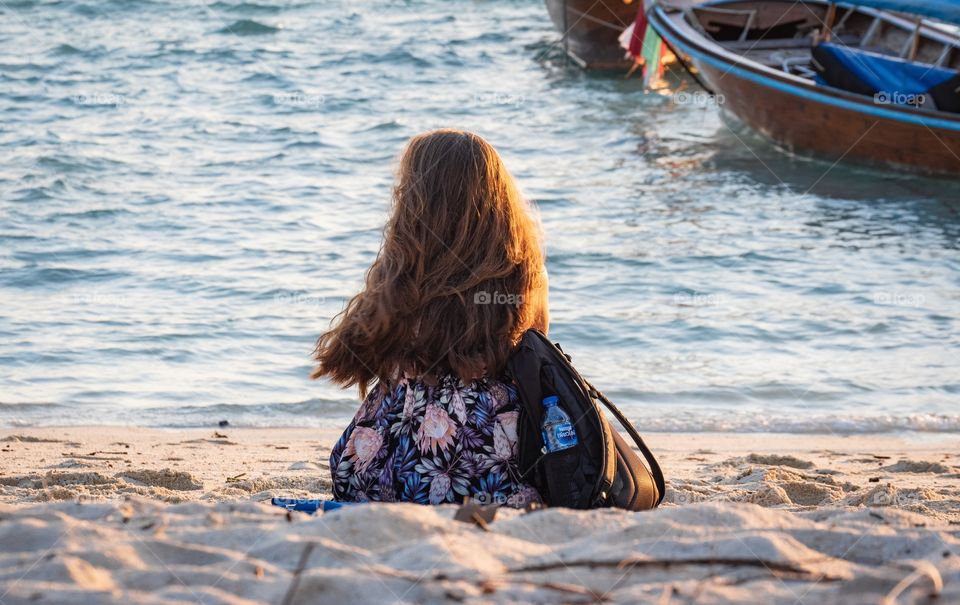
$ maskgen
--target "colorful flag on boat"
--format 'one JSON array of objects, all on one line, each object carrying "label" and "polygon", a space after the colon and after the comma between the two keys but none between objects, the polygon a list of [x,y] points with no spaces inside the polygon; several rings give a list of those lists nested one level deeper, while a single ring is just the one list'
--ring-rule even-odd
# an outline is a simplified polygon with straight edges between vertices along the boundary
[{"label": "colorful flag on boat", "polygon": [[633,24],[628,47],[628,53],[635,59],[642,55],[642,50],[645,33],[648,29],[648,24],[646,16],[644,2],[642,1],[638,3],[638,11]]},{"label": "colorful flag on boat", "polygon": [[643,78],[645,88],[655,88],[661,86],[664,69],[662,62],[665,50],[663,41],[654,29],[649,24],[646,17],[644,3],[639,1],[637,14],[633,23],[625,29],[619,38],[621,46],[627,51],[627,55],[634,60],[634,65],[628,73],[628,78],[638,68],[643,67]]},{"label": "colorful flag on boat", "polygon": [[645,88],[657,88],[662,84],[664,69],[663,58],[665,46],[658,33],[648,23],[643,39],[641,54],[645,67],[644,72],[644,84]]}]

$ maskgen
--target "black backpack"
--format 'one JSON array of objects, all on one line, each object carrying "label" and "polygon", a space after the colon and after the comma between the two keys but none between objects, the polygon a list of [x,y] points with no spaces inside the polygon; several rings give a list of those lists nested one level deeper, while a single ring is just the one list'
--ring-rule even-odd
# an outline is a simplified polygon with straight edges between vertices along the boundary
[{"label": "black backpack", "polygon": [[[616,507],[631,510],[649,510],[659,505],[664,495],[664,478],[658,463],[636,430],[619,409],[580,375],[570,362],[570,357],[538,331],[530,329],[525,333],[508,361],[508,373],[519,391],[522,404],[518,424],[518,465],[524,479],[538,489],[548,505],[582,509],[602,507]],[[541,427],[544,411],[542,400],[549,395],[558,395],[561,406],[570,417],[579,441],[573,448],[545,454]],[[649,469],[610,424],[598,402],[602,403],[617,419],[636,444],[646,460]]]}]

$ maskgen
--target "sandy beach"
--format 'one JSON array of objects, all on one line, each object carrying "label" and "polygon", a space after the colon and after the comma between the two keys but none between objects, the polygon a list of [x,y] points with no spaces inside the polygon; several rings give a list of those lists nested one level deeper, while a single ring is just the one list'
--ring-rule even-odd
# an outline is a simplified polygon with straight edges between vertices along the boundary
[{"label": "sandy beach", "polygon": [[5,429],[0,436],[0,603],[220,603],[423,602],[880,603],[925,603],[936,593],[940,603],[960,602],[960,437],[652,434],[648,441],[661,458],[670,483],[664,506],[654,512],[542,510],[526,512],[501,509],[486,527],[454,520],[457,506],[361,505],[313,516],[285,511],[264,502],[273,496],[329,498],[325,457],[336,434],[303,429],[158,430],[109,427]]}]

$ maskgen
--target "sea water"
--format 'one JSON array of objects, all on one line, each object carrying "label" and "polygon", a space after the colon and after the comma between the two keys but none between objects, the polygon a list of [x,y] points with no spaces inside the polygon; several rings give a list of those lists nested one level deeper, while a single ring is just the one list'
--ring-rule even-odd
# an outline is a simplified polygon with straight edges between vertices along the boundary
[{"label": "sea water", "polygon": [[722,115],[721,100],[698,93],[688,77],[667,75],[684,94],[644,93],[639,80],[618,74],[584,74],[566,61],[541,1],[367,2],[8,0],[0,25],[0,426],[93,423],[204,427],[225,418],[235,425],[342,427],[357,409],[356,393],[307,379],[313,342],[362,284],[363,272],[378,251],[396,160],[409,136],[439,126],[473,129],[495,144],[540,213],[547,239],[552,336],[586,376],[636,420],[641,430],[826,432],[953,431],[959,430],[960,188],[957,183],[792,157]]}]

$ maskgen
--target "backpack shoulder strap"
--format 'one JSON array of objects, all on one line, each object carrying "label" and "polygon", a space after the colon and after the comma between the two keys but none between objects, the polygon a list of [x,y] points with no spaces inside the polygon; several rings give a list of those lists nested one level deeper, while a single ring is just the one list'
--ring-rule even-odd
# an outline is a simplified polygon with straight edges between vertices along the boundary
[{"label": "backpack shoulder strap", "polygon": [[601,401],[605,406],[614,416],[631,437],[646,460],[653,476],[659,492],[658,505],[662,502],[665,492],[665,483],[664,476],[658,462],[633,425],[626,417],[617,406],[610,401],[603,393],[598,390],[590,383],[585,380],[587,387],[591,390],[591,394]]}]

